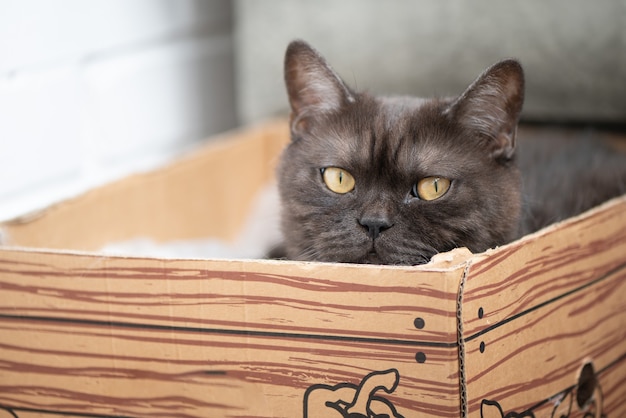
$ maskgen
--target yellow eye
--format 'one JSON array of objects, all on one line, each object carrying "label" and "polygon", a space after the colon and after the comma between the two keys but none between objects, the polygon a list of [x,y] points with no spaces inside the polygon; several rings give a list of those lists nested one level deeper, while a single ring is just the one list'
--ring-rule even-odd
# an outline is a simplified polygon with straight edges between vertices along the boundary
[{"label": "yellow eye", "polygon": [[333,167],[328,167],[323,170],[323,179],[327,187],[332,191],[336,193],[343,194],[347,193],[353,190],[355,186],[355,180],[353,176],[349,173],[341,168]]},{"label": "yellow eye", "polygon": [[451,183],[449,179],[438,177],[428,177],[419,181],[414,188],[413,192],[415,196],[421,199],[429,201],[434,200],[439,198],[445,194],[449,188]]}]

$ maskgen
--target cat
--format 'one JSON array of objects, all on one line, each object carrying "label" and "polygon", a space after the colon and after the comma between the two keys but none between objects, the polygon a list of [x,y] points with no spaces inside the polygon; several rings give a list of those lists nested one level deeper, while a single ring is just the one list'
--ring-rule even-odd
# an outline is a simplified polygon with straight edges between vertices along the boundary
[{"label": "cat", "polygon": [[351,89],[316,50],[304,41],[296,40],[289,44],[285,56],[285,82],[291,110],[290,121],[291,141],[282,154],[277,170],[281,207],[281,222],[286,258],[295,260],[402,265],[414,265],[428,262],[433,255],[463,246],[476,253],[507,243],[549,224],[581,212],[607,199],[624,193],[626,188],[626,159],[598,145],[591,139],[570,145],[565,152],[562,142],[543,138],[518,147],[516,133],[524,98],[524,73],[518,61],[511,59],[501,61],[488,68],[457,98],[378,97]]}]

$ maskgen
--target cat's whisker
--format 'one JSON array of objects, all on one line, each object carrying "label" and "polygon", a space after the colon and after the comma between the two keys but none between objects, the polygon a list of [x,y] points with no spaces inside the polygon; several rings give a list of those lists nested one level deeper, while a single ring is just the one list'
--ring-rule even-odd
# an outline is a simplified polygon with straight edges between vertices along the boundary
[{"label": "cat's whisker", "polygon": [[321,258],[321,254],[314,246],[310,246],[300,251],[300,252],[296,258],[296,259],[306,261],[311,261],[318,260]]}]

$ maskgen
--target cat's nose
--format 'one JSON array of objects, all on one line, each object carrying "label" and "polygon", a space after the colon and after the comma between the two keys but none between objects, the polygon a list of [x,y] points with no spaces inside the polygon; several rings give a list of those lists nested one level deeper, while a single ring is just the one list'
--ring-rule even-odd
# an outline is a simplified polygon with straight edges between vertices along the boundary
[{"label": "cat's nose", "polygon": [[364,217],[359,220],[359,224],[364,227],[367,231],[369,238],[376,239],[380,234],[380,233],[392,227],[393,223],[388,219],[384,217]]}]

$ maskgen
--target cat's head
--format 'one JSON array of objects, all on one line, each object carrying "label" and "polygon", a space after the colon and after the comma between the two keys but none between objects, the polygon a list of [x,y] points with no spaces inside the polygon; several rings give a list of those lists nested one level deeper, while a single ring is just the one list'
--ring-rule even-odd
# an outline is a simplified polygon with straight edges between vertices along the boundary
[{"label": "cat's head", "polygon": [[285,80],[291,108],[291,142],[283,153],[277,172],[282,205],[282,226],[288,258],[299,260],[392,264],[418,264],[426,262],[436,253],[464,246],[475,252],[508,242],[516,235],[520,213],[520,178],[514,159],[516,129],[523,102],[523,73],[520,65],[514,60],[501,61],[488,69],[456,99],[421,99],[409,97],[377,97],[351,90],[317,51],[303,41],[294,41],[288,47],[285,59]]}]

